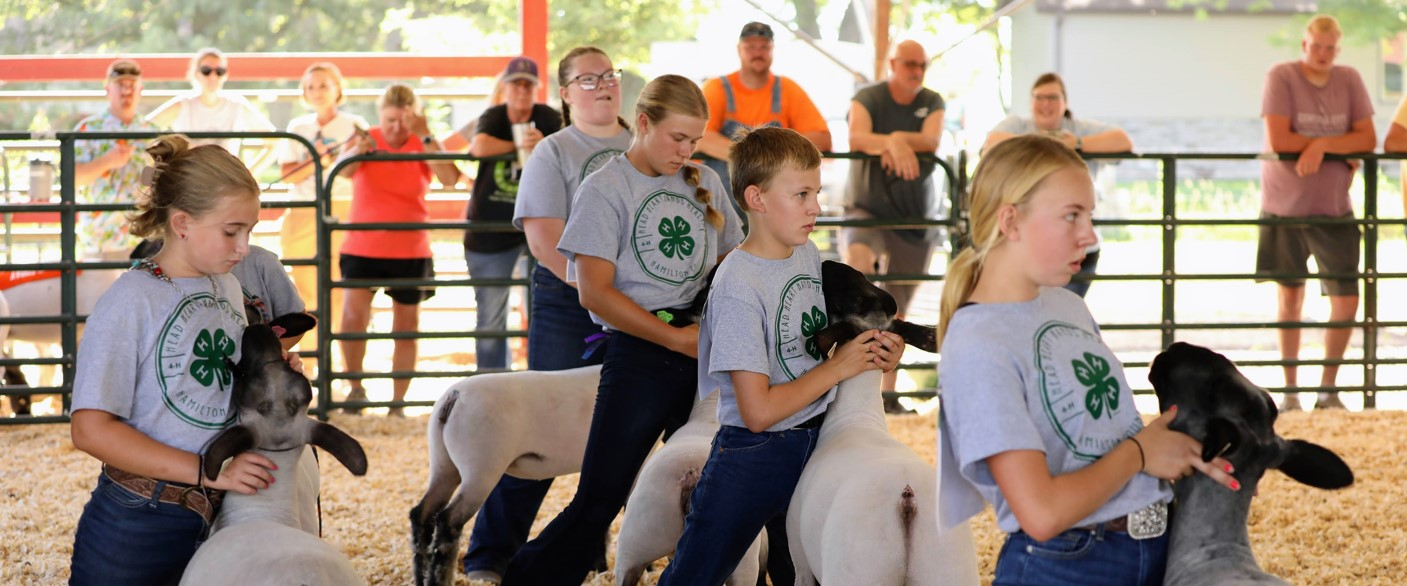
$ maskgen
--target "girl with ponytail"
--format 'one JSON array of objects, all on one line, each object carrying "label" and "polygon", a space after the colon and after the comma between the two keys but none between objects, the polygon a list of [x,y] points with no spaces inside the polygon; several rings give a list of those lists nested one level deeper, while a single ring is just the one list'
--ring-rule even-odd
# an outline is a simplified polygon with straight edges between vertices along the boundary
[{"label": "girl with ponytail", "polygon": [[711,196],[725,191],[717,174],[690,161],[709,117],[701,90],[690,79],[668,74],[650,82],[641,93],[636,108],[634,141],[624,155],[611,158],[581,183],[557,248],[567,260],[566,281],[576,283],[581,303],[604,332],[601,380],[585,453],[580,484],[571,503],[534,539],[517,552],[503,577],[503,584],[581,584],[591,567],[603,535],[624,504],[640,467],[661,432],[667,437],[687,420],[697,387],[698,327],[687,313],[694,300],[705,288],[710,270],[743,239],[740,220],[731,205],[715,206]]},{"label": "girl with ponytail", "polygon": [[1161,584],[1167,557],[1170,489],[1165,482],[1200,471],[1236,491],[1239,487],[1226,460],[1200,461],[1201,445],[1191,437],[1167,428],[1177,413],[1173,409],[1144,427],[1119,360],[1102,340],[1096,323],[1080,296],[1062,288],[1079,270],[1087,246],[1096,240],[1090,216],[1095,202],[1092,181],[1078,153],[1055,139],[1027,134],[1002,142],[985,154],[974,175],[970,196],[971,245],[952,260],[945,283],[938,335],[942,356],[938,374],[941,388],[939,521],[944,530],[965,521],[991,502],[1007,538],[998,558],[994,584],[1089,584],[1093,575],[1103,584]]}]

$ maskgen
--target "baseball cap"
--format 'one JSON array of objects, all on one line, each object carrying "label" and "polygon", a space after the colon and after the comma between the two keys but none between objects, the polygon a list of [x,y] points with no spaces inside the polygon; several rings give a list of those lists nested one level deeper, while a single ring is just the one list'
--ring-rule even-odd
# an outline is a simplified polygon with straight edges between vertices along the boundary
[{"label": "baseball cap", "polygon": [[113,61],[107,68],[105,78],[108,82],[124,78],[140,78],[141,74],[141,68],[135,61],[123,58]]},{"label": "baseball cap", "polygon": [[773,40],[774,34],[770,26],[766,24],[754,21],[747,24],[742,28],[739,39],[742,40],[751,37],[757,37],[764,38],[768,40]]},{"label": "baseball cap", "polygon": [[540,83],[537,64],[530,58],[523,56],[512,58],[503,73],[502,82],[507,83],[520,79],[526,79],[531,81],[535,84]]}]

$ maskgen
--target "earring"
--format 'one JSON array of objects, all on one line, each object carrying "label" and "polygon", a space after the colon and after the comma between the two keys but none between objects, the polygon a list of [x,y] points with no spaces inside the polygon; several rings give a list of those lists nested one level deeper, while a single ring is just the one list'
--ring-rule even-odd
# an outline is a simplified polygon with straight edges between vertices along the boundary
[{"label": "earring", "polygon": [[178,235],[181,240],[185,240],[187,236],[183,233],[179,234]]}]

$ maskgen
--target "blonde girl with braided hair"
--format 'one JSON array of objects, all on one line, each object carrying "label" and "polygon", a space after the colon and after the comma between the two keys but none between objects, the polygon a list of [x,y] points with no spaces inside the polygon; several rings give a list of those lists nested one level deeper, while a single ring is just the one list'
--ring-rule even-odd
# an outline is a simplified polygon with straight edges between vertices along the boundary
[{"label": "blonde girl with braided hair", "polygon": [[716,173],[690,161],[707,124],[707,106],[699,87],[687,78],[667,74],[648,83],[637,101],[633,142],[625,153],[610,159],[580,184],[557,249],[567,258],[567,282],[575,282],[583,305],[603,331],[601,380],[584,456],[580,485],[571,503],[535,538],[518,551],[503,577],[503,585],[580,584],[590,570],[602,536],[623,506],[639,469],[661,432],[667,437],[687,420],[697,386],[698,327],[689,314],[689,307],[706,286],[711,269],[742,240],[741,222],[730,204],[716,205],[714,195],[726,193]]},{"label": "blonde girl with braided hair", "polygon": [[1077,152],[1054,138],[1026,134],[1000,143],[985,154],[974,175],[970,196],[971,245],[953,258],[945,281],[938,333],[942,356],[938,376],[944,399],[940,415],[939,521],[944,529],[961,523],[992,502],[1000,528],[1009,534],[997,560],[994,584],[1162,584],[1168,544],[1167,505],[1173,495],[1166,482],[1200,471],[1233,490],[1240,490],[1229,463],[1219,457],[1202,463],[1200,443],[1167,427],[1177,414],[1173,409],[1144,426],[1118,358],[1101,338],[1098,325],[1079,296],[1063,288],[1079,270],[1087,247],[1096,240],[1091,218],[1095,200],[1092,180]]}]

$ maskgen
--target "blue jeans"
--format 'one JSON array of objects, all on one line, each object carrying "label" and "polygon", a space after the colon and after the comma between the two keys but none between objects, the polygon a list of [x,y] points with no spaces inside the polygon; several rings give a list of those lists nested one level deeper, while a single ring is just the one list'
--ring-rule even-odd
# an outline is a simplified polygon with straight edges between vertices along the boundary
[{"label": "blue jeans", "polygon": [[[601,327],[591,322],[588,312],[580,306],[577,290],[561,281],[544,266],[538,264],[532,272],[531,311],[528,332],[528,369],[536,371],[557,371],[600,363],[603,352],[598,351],[583,359],[587,337],[601,332]],[[510,559],[527,540],[533,522],[553,480],[525,480],[504,474],[475,517],[467,552],[462,561],[465,573],[480,570],[492,571],[501,575]],[[605,544],[603,539],[596,547],[603,557]]]},{"label": "blue jeans", "polygon": [[640,468],[662,431],[668,437],[688,420],[697,386],[697,360],[621,332],[613,332],[606,343],[601,379],[587,441],[578,488],[573,500],[536,538],[523,546],[512,560],[503,578],[502,586],[580,586],[589,571],[603,535],[623,507]]},{"label": "blue jeans", "polygon": [[[484,253],[465,250],[466,265],[470,277],[476,279],[510,279],[515,268],[525,257],[526,243],[503,251]],[[476,307],[476,332],[501,332],[506,330],[510,287],[473,287]],[[507,369],[509,365],[507,338],[475,337],[476,353],[476,370]]]},{"label": "blue jeans", "polygon": [[[1100,251],[1094,251],[1087,254],[1086,258],[1082,262],[1078,274],[1085,276],[1094,276],[1100,255]],[[1082,298],[1086,296],[1091,284],[1090,280],[1072,279],[1064,288],[1077,294]]]},{"label": "blue jeans", "polygon": [[1112,586],[1160,586],[1163,582],[1171,530],[1158,538],[1135,540],[1123,532],[1106,532],[1102,529],[1071,529],[1048,541],[1038,542],[1023,532],[1009,534],[999,554],[993,586],[1053,586],[1106,584]]},{"label": "blue jeans", "polygon": [[75,585],[141,585],[178,584],[187,565],[198,547],[208,535],[208,527],[201,515],[175,504],[162,503],[157,500],[165,483],[159,481],[152,495],[138,496],[115,484],[105,475],[101,475],[89,501],[85,506],[77,525],[72,555],[70,584]]},{"label": "blue jeans", "polygon": [[[753,433],[745,428],[724,425],[716,434],[708,459],[690,499],[690,509],[673,558],[658,581],[662,585],[674,586],[685,585],[718,586],[735,570],[748,548],[768,520],[780,517],[784,519],[793,493],[805,465],[816,446],[820,428]],[[789,556],[788,552],[769,551],[769,556]]]}]

